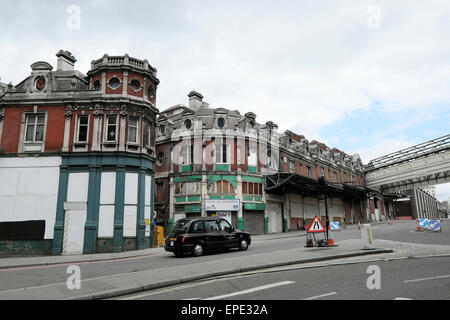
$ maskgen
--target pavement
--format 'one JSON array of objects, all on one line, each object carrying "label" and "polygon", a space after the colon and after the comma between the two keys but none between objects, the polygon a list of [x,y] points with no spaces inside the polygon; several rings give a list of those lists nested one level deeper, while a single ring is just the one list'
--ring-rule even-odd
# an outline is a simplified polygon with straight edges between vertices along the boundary
[{"label": "pavement", "polygon": [[[183,283],[242,272],[289,265],[378,254],[392,254],[397,243],[381,242],[375,242],[376,248],[372,250],[363,250],[363,245],[360,239],[349,239],[338,243],[337,247],[310,248],[300,247],[295,249],[281,250],[263,253],[252,253],[251,246],[246,255],[234,256],[225,254],[211,261],[200,261],[185,265],[167,266],[141,271],[110,275],[86,279],[81,278],[81,288],[70,290],[65,282],[55,283],[4,291],[0,291],[0,300],[14,299],[18,300],[37,299],[53,300],[60,299],[81,299],[86,300],[110,298]],[[0,258],[0,269],[37,267],[37,269],[54,265],[73,265],[84,263],[122,259],[146,256],[150,259],[155,256],[164,252],[164,248],[152,248],[144,250],[105,254],[97,254],[70,256],[16,257]],[[252,242],[268,241],[292,237],[302,237],[306,235],[306,231],[294,231],[289,233],[279,234],[258,235],[252,236]],[[347,226],[348,229],[357,228],[357,226]]]}]

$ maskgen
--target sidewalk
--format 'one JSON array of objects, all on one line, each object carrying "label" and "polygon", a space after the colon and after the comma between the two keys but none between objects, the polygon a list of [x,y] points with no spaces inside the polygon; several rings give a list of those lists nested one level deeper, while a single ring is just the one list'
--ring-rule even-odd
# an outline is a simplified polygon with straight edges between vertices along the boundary
[{"label": "sidewalk", "polygon": [[[136,250],[117,253],[88,254],[84,255],[37,256],[27,257],[22,256],[18,257],[11,256],[5,257],[0,257],[0,269],[26,267],[73,263],[101,261],[106,261],[111,260],[154,255],[165,251],[163,247],[157,248],[150,248],[142,250]],[[306,230],[300,230],[298,231],[290,231],[286,233],[281,233],[258,235],[252,235],[252,242],[264,241],[271,240],[306,236]],[[358,227],[357,223],[356,225],[348,225],[344,228],[341,227],[341,230],[354,229]],[[386,221],[382,221],[380,222],[371,222],[372,225],[388,223]]]}]

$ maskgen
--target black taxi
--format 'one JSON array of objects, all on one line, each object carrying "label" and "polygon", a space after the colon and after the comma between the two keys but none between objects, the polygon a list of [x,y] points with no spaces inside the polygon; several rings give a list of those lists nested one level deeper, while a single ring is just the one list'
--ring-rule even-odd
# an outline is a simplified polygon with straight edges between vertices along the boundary
[{"label": "black taxi", "polygon": [[237,248],[240,250],[247,250],[251,242],[250,233],[241,231],[232,227],[228,221],[222,218],[208,217],[196,217],[194,218],[186,218],[178,220],[174,226],[170,234],[166,237],[164,245],[165,250],[173,253],[178,256],[188,253],[194,256],[201,256],[204,252],[219,251],[225,251],[232,248]]}]

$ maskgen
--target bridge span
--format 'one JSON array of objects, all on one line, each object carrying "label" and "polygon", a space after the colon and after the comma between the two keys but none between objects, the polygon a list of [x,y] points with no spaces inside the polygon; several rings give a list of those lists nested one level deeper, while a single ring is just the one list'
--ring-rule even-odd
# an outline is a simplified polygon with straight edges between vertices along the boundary
[{"label": "bridge span", "polygon": [[450,134],[444,136],[374,159],[365,167],[366,177],[366,186],[369,188],[380,188],[380,191],[389,193],[396,192],[450,182]]}]

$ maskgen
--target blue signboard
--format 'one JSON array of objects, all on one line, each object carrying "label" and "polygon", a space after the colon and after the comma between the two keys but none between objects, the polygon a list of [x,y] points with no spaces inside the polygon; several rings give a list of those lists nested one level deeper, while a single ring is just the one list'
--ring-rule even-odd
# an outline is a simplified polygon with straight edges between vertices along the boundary
[{"label": "blue signboard", "polygon": [[333,231],[339,230],[339,222],[331,222],[330,224],[331,230],[335,230]]},{"label": "blue signboard", "polygon": [[429,220],[425,218],[421,218],[420,220],[419,218],[419,226],[422,228],[427,228],[428,224],[429,224]]},{"label": "blue signboard", "polygon": [[440,220],[430,220],[428,224],[428,229],[432,231],[441,231]]}]

